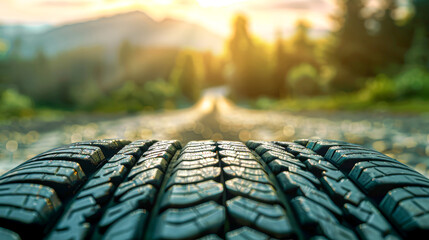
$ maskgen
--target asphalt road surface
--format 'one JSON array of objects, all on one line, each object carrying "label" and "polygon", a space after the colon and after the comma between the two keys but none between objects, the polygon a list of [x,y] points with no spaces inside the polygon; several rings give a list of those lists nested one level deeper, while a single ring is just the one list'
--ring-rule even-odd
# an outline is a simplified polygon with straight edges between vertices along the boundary
[{"label": "asphalt road surface", "polygon": [[0,174],[37,154],[55,147],[78,141],[107,138],[146,139],[177,139],[185,143],[192,140],[214,139],[235,140],[245,141],[250,139],[261,140],[279,140],[286,141],[304,138],[322,138],[342,140],[363,145],[378,150],[411,166],[429,177],[429,115],[395,115],[383,113],[327,112],[292,113],[288,112],[253,110],[238,107],[225,98],[221,92],[213,91],[208,93],[194,106],[187,109],[153,113],[146,113],[130,116],[89,119],[75,119],[59,123],[29,124],[16,123],[0,128]]}]

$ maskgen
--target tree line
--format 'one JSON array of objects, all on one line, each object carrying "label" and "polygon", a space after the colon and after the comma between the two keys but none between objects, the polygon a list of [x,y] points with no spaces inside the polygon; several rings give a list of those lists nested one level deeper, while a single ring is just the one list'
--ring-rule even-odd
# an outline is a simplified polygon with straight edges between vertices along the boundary
[{"label": "tree line", "polygon": [[338,11],[331,17],[337,27],[326,37],[315,39],[308,36],[312,25],[304,19],[297,21],[293,36],[285,38],[279,30],[273,43],[266,42],[253,35],[249,29],[249,19],[244,15],[237,15],[233,21],[232,35],[226,40],[223,53],[217,54],[187,49],[136,46],[126,38],[118,49],[116,61],[107,61],[104,50],[100,47],[90,47],[75,49],[48,58],[41,48],[33,59],[23,58],[20,54],[20,39],[15,40],[7,56],[0,59],[0,110],[2,117],[31,115],[34,110],[41,107],[74,110],[103,111],[109,112],[151,110],[188,106],[198,100],[204,88],[221,85],[229,86],[231,98],[239,101],[268,97],[274,99],[305,98],[322,95],[350,94],[358,92],[372,101],[390,101],[407,98],[429,98],[429,0],[413,0],[405,7],[394,0],[380,0],[377,7],[368,8],[366,0],[338,0]]}]

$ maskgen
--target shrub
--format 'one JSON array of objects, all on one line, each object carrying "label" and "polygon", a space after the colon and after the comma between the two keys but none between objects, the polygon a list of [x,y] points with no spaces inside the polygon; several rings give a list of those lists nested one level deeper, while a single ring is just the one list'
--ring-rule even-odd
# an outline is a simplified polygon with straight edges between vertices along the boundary
[{"label": "shrub", "polygon": [[361,92],[362,95],[364,99],[371,101],[388,101],[395,100],[397,97],[397,88],[396,88],[394,80],[391,79],[385,75],[381,74],[369,80],[368,80],[364,88]]},{"label": "shrub", "polygon": [[1,118],[20,117],[29,116],[34,113],[33,108],[33,104],[32,100],[28,97],[24,95],[20,94],[20,93],[13,89],[7,89],[1,94],[0,101],[0,112]]},{"label": "shrub", "polygon": [[422,98],[429,99],[429,72],[421,67],[409,67],[396,77],[396,88],[398,92],[399,97],[404,98]]},{"label": "shrub", "polygon": [[321,89],[318,79],[319,81],[318,73],[316,69],[312,65],[308,64],[302,64],[290,70],[287,76],[287,84],[291,87],[293,96],[313,96],[319,94]]}]

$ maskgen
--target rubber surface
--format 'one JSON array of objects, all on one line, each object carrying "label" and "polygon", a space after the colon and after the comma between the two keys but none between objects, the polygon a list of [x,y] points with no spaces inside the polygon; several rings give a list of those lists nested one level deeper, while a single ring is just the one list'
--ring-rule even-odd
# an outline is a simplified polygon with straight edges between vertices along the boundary
[{"label": "rubber surface", "polygon": [[366,149],[358,145],[329,140],[299,140],[292,142],[249,141],[245,143],[225,141],[193,141],[183,146],[177,141],[140,140],[132,142],[124,140],[97,140],[72,144],[45,152],[23,163],[0,177],[0,239],[234,239],[414,239],[429,233],[429,179],[398,161],[371,149]]}]

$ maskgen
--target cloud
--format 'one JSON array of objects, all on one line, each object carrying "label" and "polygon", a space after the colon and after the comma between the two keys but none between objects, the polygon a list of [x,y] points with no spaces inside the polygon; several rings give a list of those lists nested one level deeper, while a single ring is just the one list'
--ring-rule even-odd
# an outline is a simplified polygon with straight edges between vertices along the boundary
[{"label": "cloud", "polygon": [[68,0],[70,1],[52,0],[48,0],[50,1],[44,1],[37,3],[38,6],[51,7],[79,7],[86,6],[92,4],[90,1],[74,1]]},{"label": "cloud", "polygon": [[258,8],[266,10],[303,10],[318,9],[325,8],[329,5],[323,0],[276,0],[274,1],[267,1],[266,3],[262,4],[255,4],[254,8]]},{"label": "cloud", "polygon": [[193,6],[198,4],[199,3],[195,0],[175,0],[174,3],[178,5]]}]

